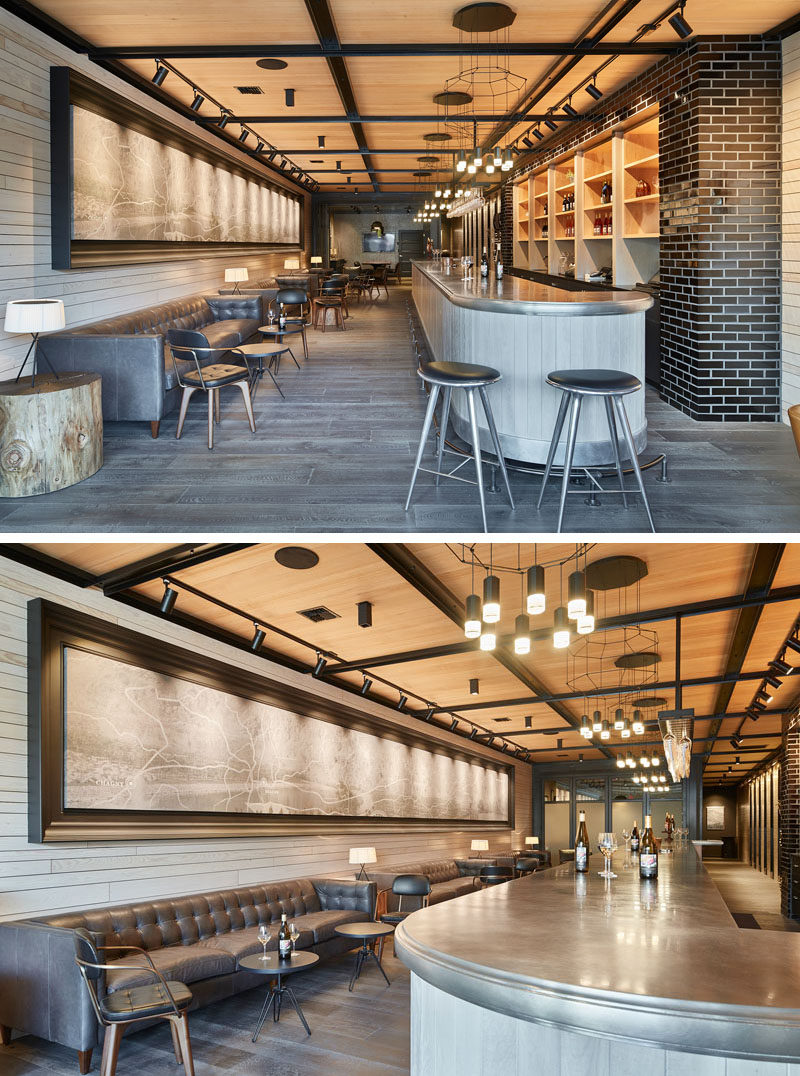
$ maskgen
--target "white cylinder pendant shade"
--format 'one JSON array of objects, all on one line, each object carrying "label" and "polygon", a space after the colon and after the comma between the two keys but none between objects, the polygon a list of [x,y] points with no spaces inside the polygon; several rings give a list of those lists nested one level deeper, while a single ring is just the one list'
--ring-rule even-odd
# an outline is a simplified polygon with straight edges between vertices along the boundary
[{"label": "white cylinder pendant shade", "polygon": [[6,308],[4,327],[5,331],[11,333],[42,333],[56,331],[65,327],[65,315],[63,301],[54,299],[8,301]]},{"label": "white cylinder pendant shade", "polygon": [[240,268],[234,267],[225,269],[225,282],[243,282],[249,279],[247,268]]},{"label": "white cylinder pendant shade", "polygon": [[376,862],[376,849],[373,847],[357,847],[349,849],[349,860],[350,864],[367,864]]}]

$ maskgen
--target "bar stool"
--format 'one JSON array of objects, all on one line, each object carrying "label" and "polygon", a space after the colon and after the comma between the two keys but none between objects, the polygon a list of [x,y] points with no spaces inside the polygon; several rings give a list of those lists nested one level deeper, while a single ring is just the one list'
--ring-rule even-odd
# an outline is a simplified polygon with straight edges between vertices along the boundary
[{"label": "bar stool", "polygon": [[652,532],[656,532],[629,424],[622,397],[642,389],[641,381],[633,375],[620,370],[600,369],[568,369],[551,372],[546,379],[548,384],[561,390],[563,394],[549,451],[537,506],[540,508],[567,413],[570,407],[569,427],[565,452],[557,531],[561,533],[562,523],[576,440],[581,407],[584,396],[603,397],[608,425],[624,505],[627,509],[627,494],[624,483],[615,413],[624,437]]},{"label": "bar stool", "polygon": [[[500,372],[491,367],[468,363],[434,361],[419,367],[418,374],[431,388],[428,404],[405,508],[408,512],[418,472],[421,470],[435,475],[437,487],[440,477],[452,477],[459,481],[478,486],[484,529],[488,533],[479,434],[474,396],[475,390],[479,392],[493,445],[502,474],[511,508],[515,507],[504,460],[486,388],[502,379]],[[444,446],[453,388],[466,390],[474,455],[466,457],[452,472],[442,472]],[[437,468],[433,470],[420,466],[439,394],[442,388],[444,392],[439,434]],[[454,473],[470,458],[475,460],[476,482],[462,478]]]}]

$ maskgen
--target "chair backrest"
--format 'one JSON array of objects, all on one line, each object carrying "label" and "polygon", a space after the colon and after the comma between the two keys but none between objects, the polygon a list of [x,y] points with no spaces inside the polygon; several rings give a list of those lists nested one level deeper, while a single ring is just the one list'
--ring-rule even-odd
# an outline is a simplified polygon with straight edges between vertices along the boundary
[{"label": "chair backrest", "polygon": [[388,265],[377,266],[374,270],[374,276],[376,281],[384,282],[386,278],[388,271]]},{"label": "chair backrest", "polygon": [[170,345],[187,348],[198,348],[207,349],[209,346],[207,339],[202,332],[195,330],[170,329],[167,333],[167,339]]},{"label": "chair backrest", "polygon": [[294,305],[303,304],[308,302],[308,295],[305,290],[298,288],[281,288],[277,294],[276,299],[279,304],[288,305]]},{"label": "chair backrest", "polygon": [[396,877],[392,886],[392,891],[395,895],[406,896],[428,896],[431,891],[431,886],[427,877],[423,875],[409,874],[403,874]]},{"label": "chair backrest", "polygon": [[516,867],[518,872],[532,872],[538,869],[540,865],[540,861],[538,858],[526,857],[520,857],[517,861]]},{"label": "chair backrest", "polygon": [[93,981],[99,980],[102,971],[98,967],[101,963],[98,952],[91,934],[84,928],[78,928],[73,931],[73,937],[76,959],[82,962],[81,966],[86,978]]},{"label": "chair backrest", "polygon": [[512,876],[512,871],[511,867],[493,865],[489,865],[481,869],[480,878],[483,883],[494,884],[505,881],[510,880]]}]

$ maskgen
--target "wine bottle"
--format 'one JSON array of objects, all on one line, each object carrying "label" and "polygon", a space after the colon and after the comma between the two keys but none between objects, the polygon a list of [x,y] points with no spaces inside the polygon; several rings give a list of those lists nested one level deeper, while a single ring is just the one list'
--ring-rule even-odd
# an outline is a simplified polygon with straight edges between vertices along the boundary
[{"label": "wine bottle", "polygon": [[639,863],[640,879],[656,880],[658,876],[658,855],[652,828],[650,815],[645,816],[645,827],[640,846]]},{"label": "wine bottle", "polygon": [[281,924],[279,932],[279,959],[289,959],[291,956],[291,937],[287,921],[287,913],[281,914]]},{"label": "wine bottle", "polygon": [[584,811],[579,811],[579,823],[575,841],[575,871],[581,873],[588,873],[589,843]]},{"label": "wine bottle", "polygon": [[486,247],[484,247],[481,255],[480,272],[482,277],[484,278],[488,277],[489,269],[488,257]]},{"label": "wine bottle", "polygon": [[502,280],[504,269],[501,250],[498,245],[495,263],[495,274],[498,281]]},{"label": "wine bottle", "polygon": [[640,838],[638,828],[636,823],[634,822],[633,828],[631,834],[630,842],[631,854],[639,854]]}]

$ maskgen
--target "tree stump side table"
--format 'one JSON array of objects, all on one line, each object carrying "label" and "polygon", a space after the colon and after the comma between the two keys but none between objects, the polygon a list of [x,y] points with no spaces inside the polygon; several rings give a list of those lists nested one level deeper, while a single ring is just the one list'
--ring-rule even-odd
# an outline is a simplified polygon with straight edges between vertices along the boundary
[{"label": "tree stump side table", "polygon": [[50,374],[37,375],[35,386],[31,386],[30,378],[0,382],[0,497],[26,497],[52,492],[80,482],[96,472],[103,463],[103,432],[100,375],[91,373],[65,373],[56,378]]}]

